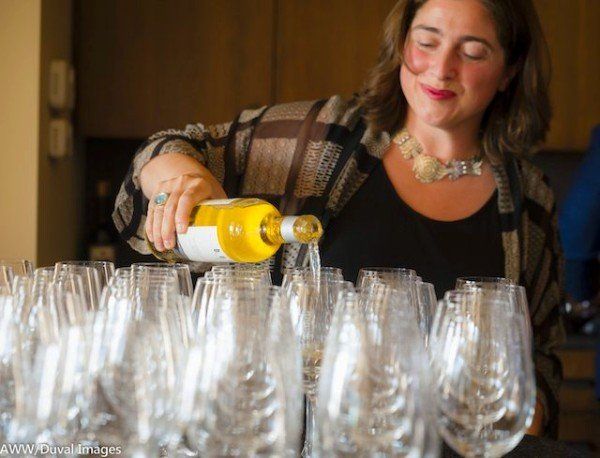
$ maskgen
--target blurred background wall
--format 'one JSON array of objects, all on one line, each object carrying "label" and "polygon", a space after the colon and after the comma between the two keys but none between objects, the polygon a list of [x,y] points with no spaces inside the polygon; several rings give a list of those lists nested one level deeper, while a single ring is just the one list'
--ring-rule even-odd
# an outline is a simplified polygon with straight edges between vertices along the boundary
[{"label": "blurred background wall", "polygon": [[[76,2],[78,68],[80,79],[80,131],[83,135],[106,137],[142,137],[165,127],[181,126],[193,120],[208,123],[229,120],[241,109],[254,105],[326,97],[333,94],[349,95],[358,90],[377,54],[382,22],[396,0],[182,0],[137,2],[132,0],[88,0]],[[557,149],[585,149],[592,125],[600,121],[600,87],[596,82],[600,69],[600,0],[535,0],[550,48],[554,69],[551,89],[555,115],[546,147]]]},{"label": "blurred background wall", "polygon": [[73,4],[71,0],[0,0],[0,54],[3,58],[0,67],[0,137],[3,141],[0,156],[0,223],[1,227],[0,252],[2,257],[31,259],[36,265],[52,264],[55,260],[77,257],[81,242],[82,222],[81,203],[83,174],[81,155],[76,155],[69,161],[53,161],[48,158],[48,135],[50,116],[48,101],[48,71],[51,59],[59,58],[71,60],[73,52],[72,19]]},{"label": "blurred background wall", "polygon": [[40,121],[38,155],[38,188],[37,265],[51,265],[59,259],[77,259],[80,255],[80,246],[82,242],[83,227],[82,223],[83,217],[83,154],[75,154],[67,160],[49,160],[49,120],[57,115],[50,109],[48,100],[49,88],[48,70],[52,59],[73,60],[73,0],[42,0],[40,64],[41,68],[39,92],[39,117]]},{"label": "blurred background wall", "polygon": [[2,138],[2,151],[0,155],[0,225],[1,229],[0,248],[3,257],[24,257],[33,260],[36,256],[37,239],[36,235],[37,221],[37,163],[39,128],[39,79],[40,71],[39,52],[41,45],[41,4],[39,0],[2,0],[0,19],[0,55],[3,56],[0,74],[0,138]]}]

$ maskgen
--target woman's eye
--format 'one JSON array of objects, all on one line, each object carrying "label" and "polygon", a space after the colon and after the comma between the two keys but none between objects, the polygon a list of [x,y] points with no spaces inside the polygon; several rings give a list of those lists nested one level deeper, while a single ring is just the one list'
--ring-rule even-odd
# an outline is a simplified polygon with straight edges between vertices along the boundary
[{"label": "woman's eye", "polygon": [[418,45],[423,48],[431,48],[435,45],[433,43],[423,42],[417,42]]},{"label": "woman's eye", "polygon": [[487,54],[485,48],[477,44],[467,44],[462,50],[463,55],[470,60],[476,61],[481,60],[485,58]]},{"label": "woman's eye", "polygon": [[481,55],[476,55],[465,53],[462,54],[467,58],[471,60],[476,61],[482,60],[485,56]]}]

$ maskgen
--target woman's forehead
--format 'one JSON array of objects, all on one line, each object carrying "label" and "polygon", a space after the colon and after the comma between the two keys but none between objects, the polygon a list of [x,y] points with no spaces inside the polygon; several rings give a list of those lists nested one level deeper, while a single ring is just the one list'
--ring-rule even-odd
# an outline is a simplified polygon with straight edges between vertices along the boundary
[{"label": "woman's forehead", "polygon": [[411,24],[411,29],[417,28],[427,30],[445,36],[459,37],[466,36],[480,37],[493,43],[498,43],[495,24],[490,13],[480,0],[428,0],[417,12]]}]

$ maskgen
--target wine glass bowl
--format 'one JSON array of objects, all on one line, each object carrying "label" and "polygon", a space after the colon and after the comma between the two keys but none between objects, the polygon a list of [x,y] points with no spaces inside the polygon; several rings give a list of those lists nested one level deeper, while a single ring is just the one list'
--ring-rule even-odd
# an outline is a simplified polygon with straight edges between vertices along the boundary
[{"label": "wine glass bowl", "polygon": [[[317,419],[320,452],[325,456],[436,456],[438,443],[437,436],[433,427],[431,407],[428,403],[430,390],[427,374],[428,365],[424,346],[420,345],[419,330],[415,320],[414,310],[407,306],[409,299],[408,294],[383,285],[373,285],[358,292],[346,292],[341,294],[327,343],[319,388],[317,407]],[[406,341],[414,342],[414,345],[404,345]]]},{"label": "wine glass bowl", "polygon": [[500,456],[511,450],[521,439],[532,420],[535,403],[535,382],[529,336],[528,321],[511,306],[510,299],[502,290],[471,288],[447,293],[436,312],[435,324],[430,337],[430,352],[434,377],[436,385],[435,393],[440,414],[438,420],[440,434],[453,449],[464,456]]}]

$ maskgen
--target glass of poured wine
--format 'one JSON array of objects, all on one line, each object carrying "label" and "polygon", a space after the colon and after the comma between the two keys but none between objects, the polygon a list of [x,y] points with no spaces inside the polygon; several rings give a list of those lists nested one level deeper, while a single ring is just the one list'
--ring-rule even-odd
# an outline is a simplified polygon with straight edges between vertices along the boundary
[{"label": "glass of poured wine", "polygon": [[303,385],[306,398],[306,419],[305,442],[302,456],[311,456],[314,437],[314,408],[323,352],[335,306],[340,292],[353,290],[352,283],[324,277],[317,281],[309,277],[309,279],[299,279],[291,281],[286,292],[288,298],[290,310],[296,333],[302,352],[303,374]]}]

